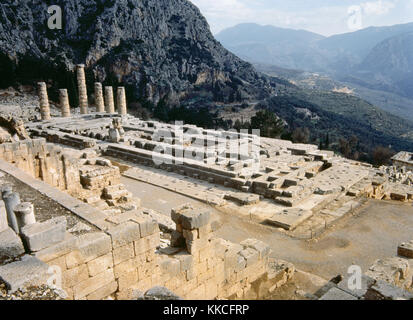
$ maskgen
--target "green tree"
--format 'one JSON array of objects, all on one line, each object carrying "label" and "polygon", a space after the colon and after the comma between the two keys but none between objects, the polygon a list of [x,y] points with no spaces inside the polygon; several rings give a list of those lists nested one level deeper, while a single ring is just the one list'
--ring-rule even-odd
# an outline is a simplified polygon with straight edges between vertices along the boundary
[{"label": "green tree", "polygon": [[262,137],[277,138],[282,134],[284,130],[284,122],[274,113],[268,110],[260,111],[251,119],[250,129],[259,129]]}]

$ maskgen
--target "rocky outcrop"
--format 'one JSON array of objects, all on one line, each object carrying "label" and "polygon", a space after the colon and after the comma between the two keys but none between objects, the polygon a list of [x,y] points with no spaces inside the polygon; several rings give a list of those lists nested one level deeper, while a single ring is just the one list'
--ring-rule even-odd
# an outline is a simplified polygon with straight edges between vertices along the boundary
[{"label": "rocky outcrop", "polygon": [[17,65],[25,61],[37,61],[59,68],[65,67],[72,71],[76,63],[85,63],[87,72],[100,82],[117,83],[127,86],[133,95],[156,103],[162,99],[172,102],[195,102],[195,100],[227,102],[253,100],[259,100],[271,93],[275,84],[268,78],[256,72],[250,64],[241,60],[223,48],[210,32],[209,25],[198,9],[189,0],[96,0],[55,0],[54,4],[61,6],[63,14],[63,30],[51,30],[46,26],[50,15],[47,11],[47,4],[40,0],[25,1],[8,1],[0,4],[0,53]]}]

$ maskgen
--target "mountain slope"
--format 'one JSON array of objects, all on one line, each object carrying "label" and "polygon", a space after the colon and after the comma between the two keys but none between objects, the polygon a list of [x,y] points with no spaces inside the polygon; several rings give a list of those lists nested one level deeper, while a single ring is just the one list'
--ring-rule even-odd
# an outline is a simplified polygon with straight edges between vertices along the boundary
[{"label": "mountain slope", "polygon": [[244,58],[251,62],[258,62],[283,66],[290,68],[301,68],[308,65],[318,65],[322,56],[317,56],[317,50],[313,47],[315,43],[325,38],[325,37],[308,31],[279,28],[272,26],[261,26],[257,24],[250,23],[240,24],[234,27],[226,29],[215,36],[224,46],[239,56]]},{"label": "mountain slope", "polygon": [[399,93],[411,98],[413,98],[413,32],[411,32],[386,39],[373,48],[369,54],[360,65],[360,69],[363,73],[363,78],[375,79],[378,84],[383,83],[394,87],[392,91],[400,90]]},{"label": "mountain slope", "polygon": [[[381,92],[395,102],[390,102],[395,108],[390,107],[389,110],[403,109],[409,110],[411,106],[399,106],[403,99],[413,99],[413,83],[411,60],[413,56],[412,47],[413,22],[389,27],[371,27],[354,32],[318,39],[310,33],[299,32],[301,39],[292,37],[290,43],[285,48],[280,45],[277,50],[272,50],[273,45],[283,43],[285,36],[276,32],[268,33],[264,32],[265,27],[255,27],[263,33],[256,40],[247,32],[240,32],[245,28],[242,24],[221,32],[221,34],[233,34],[235,39],[231,40],[229,36],[221,37],[221,41],[227,48],[240,55],[250,62],[292,69],[297,69],[315,73],[322,73],[337,81],[348,83],[366,93],[363,97],[369,97],[369,101],[375,104],[377,100],[372,97],[374,91]],[[286,34],[297,34],[296,30],[282,30]]]},{"label": "mountain slope", "polygon": [[[39,0],[24,1],[9,1],[0,3],[0,51],[3,55],[0,61],[13,63],[14,77],[18,80],[39,80],[48,76],[47,68],[72,69],[76,63],[86,63],[88,77],[110,84],[120,83],[130,86],[134,98],[146,99],[156,103],[162,99],[177,103],[191,99],[191,95],[203,93],[207,100],[214,101],[230,102],[236,99],[254,100],[261,99],[272,92],[271,85],[268,79],[255,71],[251,65],[241,60],[221,46],[214,38],[205,19],[197,8],[187,0],[55,0],[54,4],[60,5],[64,13],[64,30],[48,30],[47,25],[48,14],[46,2]],[[26,65],[29,70],[24,70]]]},{"label": "mountain slope", "polygon": [[[186,0],[55,0],[63,8],[64,16],[63,30],[50,30],[46,27],[48,16],[46,3],[40,0],[2,1],[0,7],[0,87],[21,83],[34,84],[38,80],[48,81],[50,97],[56,101],[57,89],[67,87],[72,95],[71,104],[75,106],[76,81],[71,69],[78,63],[86,63],[86,74],[89,92],[93,94],[93,82],[97,80],[113,86],[121,85],[126,86],[129,103],[138,102],[149,109],[155,115],[168,114],[167,121],[176,120],[168,115],[172,105],[188,107],[179,110],[198,117],[210,117],[209,111],[216,107],[240,105],[254,105],[276,98],[283,98],[286,108],[278,110],[269,105],[278,115],[288,117],[291,129],[300,123],[313,129],[316,135],[321,131],[311,121],[301,122],[302,114],[295,111],[294,102],[299,98],[302,109],[313,107],[325,130],[336,130],[338,136],[347,138],[356,133],[361,139],[369,128],[380,124],[379,120],[361,119],[347,118],[343,121],[339,110],[347,110],[345,105],[340,103],[341,96],[329,96],[329,105],[337,107],[336,112],[325,110],[315,102],[311,102],[312,97],[303,95],[299,97],[300,92],[290,91],[287,96],[280,94],[284,87],[291,87],[287,81],[264,75],[256,71],[251,64],[243,61],[225,49],[212,35],[205,19],[197,8]],[[383,141],[394,141],[395,148],[411,150],[411,141],[404,137],[413,131],[413,125],[398,118],[390,119],[391,126],[398,129],[393,132],[388,130],[377,131],[377,138],[372,141],[364,139],[365,144],[372,148]],[[352,103],[364,110],[364,101],[355,99]],[[305,37],[309,36],[314,42],[319,36],[305,33]],[[343,123],[350,124],[347,128],[343,128]],[[302,32],[298,31],[297,37],[301,37]],[[205,121],[215,126],[214,121]],[[281,46],[281,51],[288,46]],[[350,125],[359,122],[358,126]],[[357,127],[364,128],[361,132]]]}]

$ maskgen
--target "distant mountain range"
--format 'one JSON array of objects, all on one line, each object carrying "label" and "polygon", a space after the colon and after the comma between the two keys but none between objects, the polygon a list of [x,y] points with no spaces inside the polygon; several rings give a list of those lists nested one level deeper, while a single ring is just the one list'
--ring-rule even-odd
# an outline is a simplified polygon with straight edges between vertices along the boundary
[{"label": "distant mountain range", "polygon": [[329,76],[338,81],[350,83],[371,90],[380,90],[406,98],[413,99],[413,23],[385,27],[371,27],[355,32],[326,37],[306,31],[279,28],[271,26],[262,26],[255,24],[241,24],[220,32],[216,37],[225,47],[239,56],[250,62],[306,71],[322,73]]}]

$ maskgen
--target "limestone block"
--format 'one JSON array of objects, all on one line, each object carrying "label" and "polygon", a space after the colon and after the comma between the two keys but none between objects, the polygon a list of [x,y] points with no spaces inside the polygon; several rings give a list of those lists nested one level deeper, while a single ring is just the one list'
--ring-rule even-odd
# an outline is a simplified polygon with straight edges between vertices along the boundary
[{"label": "limestone block", "polygon": [[142,238],[134,242],[135,255],[137,256],[142,255],[149,250],[149,242],[147,238]]},{"label": "limestone block", "polygon": [[205,285],[205,300],[214,300],[218,295],[218,286],[216,282],[212,281],[208,281]]},{"label": "limestone block", "polygon": [[208,245],[203,247],[199,250],[200,258],[200,262],[206,261],[214,255],[213,251],[212,246]]},{"label": "limestone block", "polygon": [[87,267],[85,264],[79,266],[66,271],[63,274],[63,287],[66,288],[71,288],[77,284],[89,278],[89,275]]},{"label": "limestone block", "polygon": [[145,292],[145,291],[149,290],[152,286],[152,281],[151,277],[146,277],[148,278],[140,279],[139,280],[136,287],[141,291]]},{"label": "limestone block", "polygon": [[119,277],[118,282],[118,286],[119,291],[123,291],[128,289],[130,288],[134,288],[137,286],[138,282],[138,274],[137,270],[135,270],[125,273]]},{"label": "limestone block", "polygon": [[128,273],[129,272],[136,271],[139,264],[139,260],[134,257],[132,258],[115,265],[114,270],[115,278],[117,279],[124,274]]},{"label": "limestone block", "polygon": [[21,229],[21,233],[23,240],[26,244],[28,249],[32,252],[36,252],[56,244],[65,240],[66,228],[67,223],[65,217],[57,217],[42,223],[37,223],[25,226]]},{"label": "limestone block", "polygon": [[224,262],[220,262],[216,264],[215,264],[213,269],[214,269],[215,278],[218,284],[222,284],[225,280],[225,264]]},{"label": "limestone block", "polygon": [[127,244],[127,245],[113,249],[113,257],[114,265],[117,265],[122,262],[130,259],[134,257],[135,256],[134,251],[134,247],[133,243],[132,243]]},{"label": "limestone block", "polygon": [[7,229],[1,232],[0,233],[0,257],[14,258],[19,256],[25,252],[23,245],[23,244],[20,238],[11,228],[7,227]]},{"label": "limestone block", "polygon": [[148,217],[141,216],[137,216],[132,218],[132,220],[139,224],[140,232],[140,234],[142,238],[151,235],[157,231],[159,231],[156,221]]},{"label": "limestone block", "polygon": [[113,255],[110,253],[107,254],[102,256],[88,262],[87,265],[89,276],[92,277],[108,269],[112,268],[114,264],[113,259]]},{"label": "limestone block", "polygon": [[271,251],[269,246],[263,242],[255,239],[248,239],[240,243],[244,248],[251,248],[255,250],[259,253],[259,259],[262,259],[270,254],[270,250]]},{"label": "limestone block", "polygon": [[6,265],[0,266],[0,278],[6,285],[10,293],[12,293],[25,286],[35,285],[33,286],[44,284],[50,276],[48,273],[49,266],[35,257],[28,255],[24,255],[20,261],[13,262]]},{"label": "limestone block", "polygon": [[185,229],[191,230],[199,228],[206,225],[210,222],[210,212],[203,209],[198,208],[194,209],[191,205],[185,205],[171,211],[171,217],[174,222],[180,225]]},{"label": "limestone block", "polygon": [[201,300],[205,299],[205,284],[201,284],[191,292],[188,294],[187,299],[192,300]]},{"label": "limestone block", "polygon": [[90,278],[79,283],[73,287],[74,299],[78,300],[83,298],[115,280],[114,276],[113,269],[109,269],[99,274],[94,277]]},{"label": "limestone block", "polygon": [[50,260],[47,264],[52,267],[58,267],[63,272],[67,270],[67,268],[65,256],[62,256],[55,259],[51,260]]},{"label": "limestone block", "polygon": [[47,263],[51,262],[50,261],[66,255],[73,251],[73,250],[77,250],[77,238],[69,233],[67,232],[66,231],[65,240],[55,245],[42,250],[35,253],[34,255],[41,260]]},{"label": "limestone block", "polygon": [[207,225],[203,226],[198,229],[199,238],[202,239],[207,238],[208,240],[211,236],[211,232],[212,232],[210,223],[209,225],[208,223]]},{"label": "limestone block", "polygon": [[148,242],[148,244],[149,250],[153,250],[160,246],[160,234],[159,232],[155,232],[155,233],[147,237],[146,238]]},{"label": "limestone block", "polygon": [[398,255],[409,259],[413,259],[413,240],[407,243],[402,243],[398,248]]},{"label": "limestone block", "polygon": [[77,242],[77,248],[66,256],[66,262],[69,269],[74,267],[80,264],[85,263],[111,252],[112,249],[110,237],[104,233],[100,232],[90,233],[78,237]]},{"label": "limestone block", "polygon": [[192,268],[186,271],[186,279],[187,281],[191,281],[195,279],[195,282],[197,276],[196,272],[194,268]]},{"label": "limestone block", "polygon": [[202,261],[204,262],[195,263],[194,265],[194,269],[197,275],[207,272],[208,268],[208,265],[206,261]]},{"label": "limestone block", "polygon": [[183,252],[176,254],[174,257],[180,261],[180,271],[181,273],[189,270],[193,267],[194,263],[194,261],[193,256],[187,253]]},{"label": "limestone block", "polygon": [[380,259],[376,261],[374,265],[369,268],[369,270],[364,274],[376,280],[382,280],[394,285],[398,285],[405,281],[409,273],[410,266],[408,260],[402,258],[396,257],[391,257],[393,258]]},{"label": "limestone block", "polygon": [[238,272],[246,268],[247,262],[245,258],[245,257],[240,254],[238,254],[236,259],[235,272]]},{"label": "limestone block", "polygon": [[349,280],[350,276],[348,273],[344,278],[338,285],[338,287],[342,290],[347,292],[352,295],[357,297],[360,298],[364,297],[364,296],[369,289],[376,281],[373,279],[363,274],[361,280],[361,288],[359,289],[355,289],[353,290],[349,288]]},{"label": "limestone block", "polygon": [[200,239],[196,240],[192,240],[194,241],[186,240],[186,246],[189,253],[193,254],[200,251],[200,250],[208,245],[209,245],[209,241],[204,239]]},{"label": "limestone block", "polygon": [[177,276],[180,272],[180,262],[178,259],[170,258],[168,258],[170,257],[166,258],[160,262],[161,272],[164,272],[171,276],[169,277],[173,277]]},{"label": "limestone block", "polygon": [[114,293],[118,290],[118,282],[114,281],[105,285],[87,296],[87,300],[101,300],[109,296]]},{"label": "limestone block", "polygon": [[129,221],[109,229],[107,233],[111,236],[113,248],[117,248],[119,247],[140,239],[141,238],[140,231],[140,225],[135,222]]},{"label": "limestone block", "polygon": [[223,239],[220,238],[216,238],[211,240],[211,246],[212,246],[216,257],[222,260],[224,260],[225,256],[225,252],[227,251],[229,242]]},{"label": "limestone block", "polygon": [[365,299],[378,300],[413,300],[413,293],[406,291],[387,282],[386,281],[378,280],[368,291],[365,296]]}]

